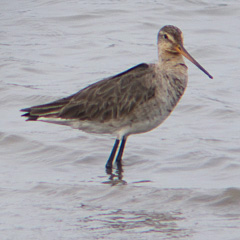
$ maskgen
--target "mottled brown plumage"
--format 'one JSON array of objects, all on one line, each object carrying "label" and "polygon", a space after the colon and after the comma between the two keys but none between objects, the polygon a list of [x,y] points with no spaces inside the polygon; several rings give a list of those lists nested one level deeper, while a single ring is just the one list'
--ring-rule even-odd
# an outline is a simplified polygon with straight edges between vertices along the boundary
[{"label": "mottled brown plumage", "polygon": [[186,57],[211,78],[213,77],[198,63],[189,54],[183,46],[182,32],[177,28],[173,26],[165,26],[158,32],[158,49],[159,61],[155,64],[149,64],[143,63],[117,75],[104,79],[89,86],[70,96],[47,104],[35,106],[20,110],[26,112],[23,116],[29,118],[26,120],[38,120],[47,122],[67,125],[88,132],[104,134],[113,134],[118,136],[112,152],[107,163],[106,167],[110,169],[119,145],[119,139],[121,143],[116,159],[117,163],[120,164],[124,147],[126,140],[129,135],[149,131],[161,124],[170,114],[180,99],[184,92],[187,85],[187,67],[184,62],[182,55]]},{"label": "mottled brown plumage", "polygon": [[[72,96],[68,104],[58,113],[57,117],[68,119],[78,119],[82,121],[94,121],[103,122],[113,120],[122,119],[130,114],[136,106],[140,105],[154,97],[155,87],[148,87],[142,79],[148,77],[149,73],[147,64],[141,64],[121,74],[101,81],[91,85]],[[133,79],[137,76],[137,81]],[[132,91],[130,96],[128,91]]]}]

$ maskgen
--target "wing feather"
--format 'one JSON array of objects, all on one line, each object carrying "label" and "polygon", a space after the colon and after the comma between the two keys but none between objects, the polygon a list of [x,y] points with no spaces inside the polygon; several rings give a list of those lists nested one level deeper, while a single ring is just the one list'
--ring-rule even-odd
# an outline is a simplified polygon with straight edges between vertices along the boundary
[{"label": "wing feather", "polygon": [[147,101],[153,97],[155,93],[155,88],[146,86],[146,79],[151,75],[151,70],[147,64],[140,64],[124,72],[96,83],[78,92],[65,107],[61,109],[59,116],[60,118],[86,120],[103,122],[112,119],[120,119],[124,117],[134,110],[134,108],[145,101]]},{"label": "wing feather", "polygon": [[73,119],[104,122],[113,119],[120,120],[126,116],[135,109],[138,105],[143,103],[154,97],[155,89],[151,84],[147,84],[146,80],[152,76],[152,70],[148,64],[142,63],[126,71],[112,77],[107,78],[91,85],[68,97],[46,104],[36,106],[20,110],[27,113],[21,115],[29,118],[26,120],[36,120],[40,117],[49,118]]}]

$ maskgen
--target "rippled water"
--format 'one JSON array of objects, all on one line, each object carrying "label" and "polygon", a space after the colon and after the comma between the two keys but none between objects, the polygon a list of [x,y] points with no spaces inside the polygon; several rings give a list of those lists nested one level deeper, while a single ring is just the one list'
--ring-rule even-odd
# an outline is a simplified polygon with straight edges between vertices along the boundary
[{"label": "rippled water", "polygon": [[[125,239],[227,239],[236,240],[240,238],[240,119],[239,22],[240,1],[204,1],[198,0],[162,1],[81,1],[26,1],[2,1],[0,15],[0,43],[1,51],[0,106],[1,110],[0,127],[0,205],[1,209],[0,222],[1,239]],[[91,135],[65,127],[37,122],[26,122],[20,117],[19,108],[48,102],[75,92],[87,85],[100,79],[117,73],[142,62],[153,62],[157,60],[156,39],[158,30],[165,24],[174,24],[184,32],[185,46],[192,55],[215,77],[211,80],[189,62],[189,83],[187,91],[177,108],[162,126],[151,132],[140,135],[131,136],[128,140],[124,156],[124,184],[111,185],[105,184],[108,180],[104,166],[115,140],[107,136]]]}]

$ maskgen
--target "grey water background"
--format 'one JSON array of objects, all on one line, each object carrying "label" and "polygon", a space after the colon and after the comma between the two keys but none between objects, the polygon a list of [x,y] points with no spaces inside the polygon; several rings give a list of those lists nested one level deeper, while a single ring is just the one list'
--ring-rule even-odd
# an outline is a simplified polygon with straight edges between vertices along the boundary
[{"label": "grey water background", "polygon": [[[22,0],[20,1],[1,1],[0,18],[0,113],[0,239],[42,239],[46,240],[59,239],[197,239],[240,240],[240,85],[239,72],[240,0],[217,0],[209,1],[198,0],[144,1],[72,1],[44,0],[40,1]],[[20,116],[19,109],[55,100],[73,93],[89,84],[108,76],[116,74],[142,62],[157,62],[156,40],[159,29],[166,24],[176,25],[183,31],[186,49],[214,76],[213,81],[192,64],[186,60],[189,70],[189,84],[184,96],[172,114],[159,128],[147,133],[129,137],[124,154],[124,179],[127,183],[113,186],[105,183],[108,179],[104,167],[114,142],[113,137],[92,135],[63,126],[37,122],[26,122]]]}]

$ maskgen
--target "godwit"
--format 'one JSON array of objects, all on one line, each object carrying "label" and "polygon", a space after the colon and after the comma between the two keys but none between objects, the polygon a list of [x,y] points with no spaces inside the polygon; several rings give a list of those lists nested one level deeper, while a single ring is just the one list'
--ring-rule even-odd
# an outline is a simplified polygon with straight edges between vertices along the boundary
[{"label": "godwit", "polygon": [[116,136],[116,140],[106,165],[107,170],[111,169],[114,159],[119,167],[120,166],[125,144],[128,136],[132,134],[143,133],[152,130],[161,124],[170,114],[178,103],[186,88],[188,79],[187,68],[183,59],[182,54],[212,79],[212,76],[187,52],[183,46],[183,39],[181,30],[174,26],[169,26],[162,27],[158,34],[158,62],[154,64],[149,64],[143,63],[117,75],[106,78],[87,87],[70,96],[45,104],[23,109],[21,111],[26,112],[23,116],[33,121],[37,120],[46,122],[71,126],[73,128],[79,129],[89,133],[110,134]]}]

